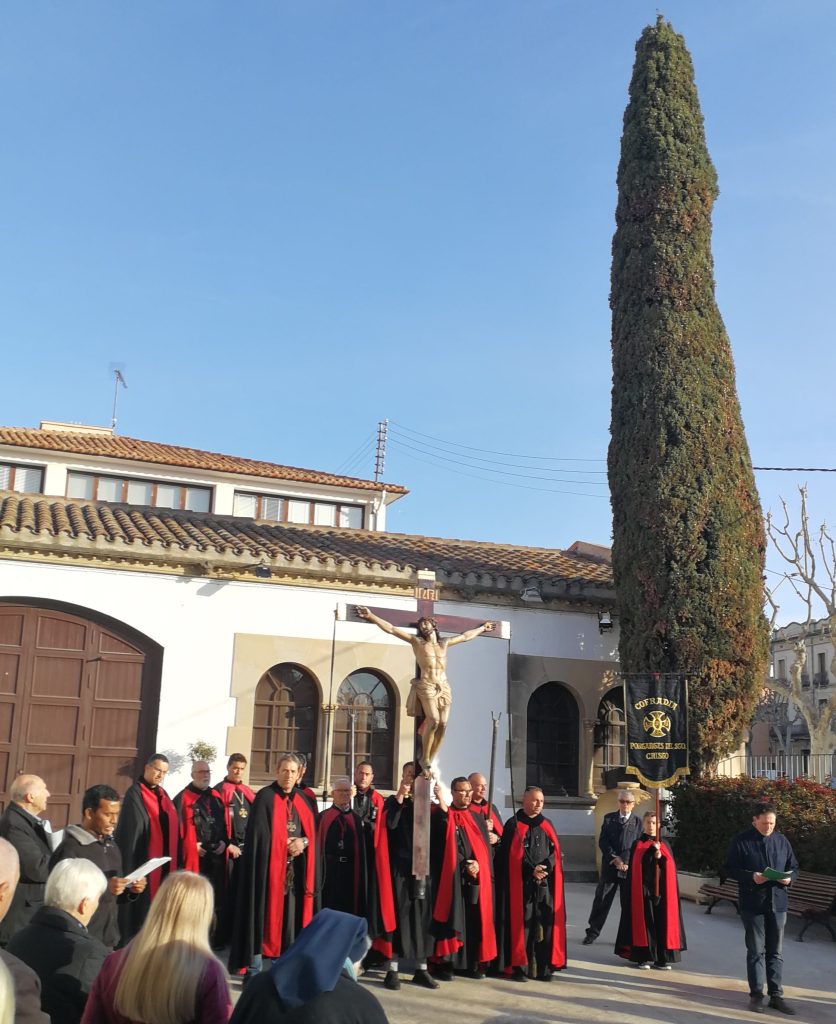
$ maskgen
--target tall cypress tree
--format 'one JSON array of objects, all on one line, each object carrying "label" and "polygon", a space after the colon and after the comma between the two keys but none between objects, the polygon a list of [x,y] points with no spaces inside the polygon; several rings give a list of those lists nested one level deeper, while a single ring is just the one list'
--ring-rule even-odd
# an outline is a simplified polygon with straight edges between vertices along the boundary
[{"label": "tall cypress tree", "polygon": [[687,672],[690,680],[691,768],[696,775],[735,747],[750,719],[766,671],[768,640],[763,604],[764,526],[738,401],[730,344],[716,303],[711,250],[711,211],[718,192],[716,174],[707,150],[691,59],[681,36],[660,16],[638,39],[622,138],[611,284],[613,371],[612,416],[608,466],[614,521],[613,563],[620,625],[620,659],[623,672]]}]

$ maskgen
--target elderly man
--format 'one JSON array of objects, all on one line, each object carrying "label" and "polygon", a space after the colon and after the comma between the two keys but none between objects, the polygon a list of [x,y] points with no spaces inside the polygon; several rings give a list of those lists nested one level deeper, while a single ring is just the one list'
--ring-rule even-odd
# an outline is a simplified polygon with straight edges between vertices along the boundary
[{"label": "elderly man", "polygon": [[259,972],[264,958],[274,959],[281,954],[313,917],[318,889],[315,815],[308,799],[296,786],[301,774],[301,763],[296,754],[287,753],[280,756],[276,771],[276,780],[259,791],[252,806],[244,852],[229,962],[231,972],[246,968],[249,976]]},{"label": "elderly man", "polygon": [[37,911],[29,925],[14,936],[9,945],[9,951],[34,970],[41,981],[41,1008],[50,1015],[53,1024],[80,1024],[90,989],[110,949],[88,933],[87,927],[107,886],[105,875],[92,863],[83,859],[72,859],[61,862],[53,869],[46,884],[44,906]]},{"label": "elderly man", "polygon": [[787,888],[797,875],[798,864],[791,845],[784,835],[776,830],[776,810],[773,804],[763,801],[753,807],[752,826],[733,838],[726,861],[726,874],[738,882],[740,916],[744,926],[747,955],[747,972],[750,998],[749,1009],[760,1014],[766,1011],[763,988],[766,983],[769,1007],[789,1015],[796,1015],[796,1010],[783,999],[782,974],[783,969],[782,944],[788,904]]},{"label": "elderly man", "polygon": [[559,841],[551,823],[543,816],[544,794],[538,786],[528,786],[523,795],[522,808],[504,824],[502,842],[502,961],[512,980],[524,982],[535,969],[537,980],[550,982],[553,971],[566,967],[566,922],[564,890]]},{"label": "elderly man", "polygon": [[135,898],[146,889],[146,877],[129,884],[124,876],[121,853],[113,838],[121,807],[119,795],[112,787],[101,783],[86,790],[82,799],[82,823],[67,827],[63,840],[52,856],[50,868],[67,859],[83,859],[89,861],[102,871],[107,880],[107,887],[92,918],[87,926],[89,934],[112,950],[120,943],[117,900],[121,904]]},{"label": "elderly man", "polygon": [[473,772],[467,777],[472,790],[473,797],[469,809],[476,814],[480,814],[485,817],[489,836],[489,842],[492,847],[499,843],[502,835],[502,824],[500,815],[495,805],[489,804],[487,797],[488,785],[486,777],[478,772]]},{"label": "elderly man", "polygon": [[13,934],[26,925],[43,901],[44,888],[48,874],[51,849],[47,834],[48,824],[40,817],[46,809],[50,795],[43,780],[36,775],[22,774],[13,779],[9,795],[10,803],[0,819],[0,836],[8,840],[17,851],[20,865],[20,880],[11,906],[0,928],[0,945],[6,945]]},{"label": "elderly man", "polygon": [[[50,1024],[50,1019],[41,1009],[40,981],[34,971],[15,956],[4,949],[0,949],[0,958],[11,974],[14,986],[15,1006],[14,1024]],[[0,838],[0,923],[6,916],[11,906],[20,875],[19,857],[16,850],[7,840]]]},{"label": "elderly man", "polygon": [[628,888],[626,882],[630,852],[634,843],[642,833],[642,820],[634,814],[635,796],[628,788],[618,792],[619,811],[604,814],[598,844],[602,855],[601,874],[595,893],[583,945],[592,944],[603,929],[615,895],[618,891],[622,908],[627,897]]},{"label": "elderly man", "polygon": [[352,808],[352,783],[346,776],[334,779],[332,787],[332,806],[321,815],[318,830],[318,848],[320,853],[322,878],[322,906],[366,918],[369,908],[369,872],[371,837],[364,832],[362,820]]},{"label": "elderly man", "polygon": [[151,858],[168,857],[170,861],[148,875],[148,885],[135,901],[119,905],[119,919],[122,943],[126,943],[140,930],[161,882],[177,866],[178,846],[178,817],[177,812],[162,785],[169,768],[168,758],[164,754],[154,753],[144,766],[142,776],[127,791],[114,835],[121,852],[125,870],[130,874]]},{"label": "elderly man", "polygon": [[226,860],[225,851],[229,841],[226,825],[224,807],[220,796],[210,785],[211,774],[208,761],[195,761],[192,766],[191,776],[192,780],[173,800],[179,819],[179,867],[205,876],[213,887],[216,912],[213,919],[212,948],[223,948],[224,943],[220,941],[218,927],[219,911],[223,903],[225,866]]}]

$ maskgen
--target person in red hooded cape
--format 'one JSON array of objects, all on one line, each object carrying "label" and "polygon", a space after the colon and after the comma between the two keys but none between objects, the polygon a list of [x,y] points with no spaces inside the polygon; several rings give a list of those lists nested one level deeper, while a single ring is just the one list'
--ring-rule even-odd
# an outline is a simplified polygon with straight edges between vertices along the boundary
[{"label": "person in red hooded cape", "polygon": [[486,776],[478,772],[473,772],[468,777],[473,793],[473,798],[470,805],[470,810],[474,813],[482,814],[486,819],[492,852],[496,852],[494,848],[500,841],[504,830],[499,812],[495,805],[489,803],[486,796],[488,788]]},{"label": "person in red hooded cape", "polygon": [[231,935],[242,858],[251,808],[256,794],[243,780],[248,761],[244,754],[236,752],[229,755],[226,777],[214,787],[223,805],[225,827],[229,842],[226,849],[225,886],[221,904],[218,911],[219,917],[217,932],[218,945],[228,945]]},{"label": "person in red hooded cape", "polygon": [[332,782],[332,805],[320,815],[318,830],[318,848],[321,861],[321,907],[367,918],[369,903],[369,866],[371,843],[364,830],[362,821],[352,808],[352,782],[346,777],[337,777]]},{"label": "person in red hooded cape", "polygon": [[566,915],[560,845],[552,825],[542,814],[544,796],[541,788],[530,786],[524,792],[522,809],[504,823],[499,859],[501,887],[498,898],[500,910],[500,961],[511,980],[526,981],[532,972],[539,981],[551,981],[553,972],[566,967]]},{"label": "person in red hooded cape", "polygon": [[197,761],[192,764],[191,783],[175,796],[173,803],[178,813],[179,823],[179,867],[200,874],[208,879],[213,889],[214,906],[211,945],[213,949],[222,949],[226,943],[221,942],[218,928],[224,893],[226,850],[229,841],[225,820],[224,809],[219,796],[210,784],[210,767],[207,761]]},{"label": "person in red hooded cape", "polygon": [[246,845],[244,850],[229,960],[229,970],[234,973],[245,967],[249,975],[260,972],[263,956],[274,960],[292,943],[299,931],[309,923],[318,908],[319,885],[317,863],[315,812],[308,799],[296,786],[301,766],[296,754],[288,753],[280,756],[276,772],[276,781],[256,793],[249,820]]},{"label": "person in red hooded cape", "polygon": [[163,856],[171,858],[169,862],[149,874],[146,889],[134,900],[119,906],[119,925],[122,945],[126,944],[141,928],[157,890],[169,873],[177,868],[179,829],[177,812],[162,785],[169,768],[168,758],[163,753],[154,753],[144,766],[142,777],[128,789],[125,795],[114,838],[122,856],[123,869],[126,876],[150,859]]},{"label": "person in red hooded cape", "polygon": [[467,778],[458,776],[451,781],[452,804],[448,809],[439,798],[440,810],[434,816],[434,838],[440,854],[436,872],[435,896],[431,932],[435,938],[436,978],[451,980],[456,969],[473,978],[485,978],[485,967],[496,958],[497,952],[494,917],[493,872],[488,829],[485,816],[470,811],[473,790]]},{"label": "person in red hooded cape", "polygon": [[616,955],[635,963],[641,968],[671,970],[670,964],[681,961],[681,951],[687,948],[681,913],[675,862],[668,843],[657,837],[657,821],[655,812],[649,811],[643,815],[643,831],[631,849],[627,879],[628,897],[624,903],[615,946]]}]

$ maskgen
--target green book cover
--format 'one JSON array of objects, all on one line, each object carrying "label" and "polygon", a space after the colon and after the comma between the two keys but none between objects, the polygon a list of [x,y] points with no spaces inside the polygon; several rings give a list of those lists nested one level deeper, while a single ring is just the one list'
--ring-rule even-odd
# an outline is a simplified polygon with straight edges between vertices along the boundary
[{"label": "green book cover", "polygon": [[774,881],[778,881],[792,878],[792,872],[776,870],[770,867],[768,867],[763,870],[762,874],[768,879]]}]

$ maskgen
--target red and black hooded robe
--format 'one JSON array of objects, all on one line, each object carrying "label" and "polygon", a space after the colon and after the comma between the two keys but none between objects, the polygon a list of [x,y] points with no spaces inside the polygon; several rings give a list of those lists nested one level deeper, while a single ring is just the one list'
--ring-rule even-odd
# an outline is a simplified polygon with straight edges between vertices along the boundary
[{"label": "red and black hooded robe", "polygon": [[[545,883],[550,926],[544,939],[549,943],[550,969],[557,970],[565,968],[567,963],[566,926],[566,913],[560,844],[551,823],[541,814],[530,817],[521,810],[504,824],[501,845],[501,884],[502,962],[505,968],[528,967],[525,916],[525,906],[534,893],[533,868],[539,864],[547,866],[548,874]],[[532,926],[537,927],[536,914],[532,919]]]},{"label": "red and black hooded robe", "polygon": [[675,863],[672,852],[665,840],[661,840],[661,859],[655,857],[655,838],[643,833],[631,848],[627,880],[628,895],[617,934],[615,951],[618,956],[636,963],[655,962],[660,964],[681,961],[680,951],[687,948],[681,912]]},{"label": "red and black hooded robe", "polygon": [[197,845],[202,842],[208,855],[214,854],[214,848],[221,842],[228,844],[228,834],[222,802],[217,792],[212,788],[200,789],[191,783],[172,800],[178,815],[179,855],[178,863],[181,868],[196,873],[201,873],[201,866],[205,858],[199,856]]},{"label": "red and black hooded robe", "polygon": [[151,787],[142,779],[129,788],[124,798],[114,837],[121,853],[124,873],[128,874],[152,858],[166,856],[172,858],[168,863],[150,873],[145,890],[135,899],[119,906],[119,922],[122,944],[127,943],[140,929],[147,915],[150,904],[165,877],[177,867],[179,828],[177,811],[162,786]]},{"label": "red and black hooded robe", "polygon": [[367,917],[369,902],[369,850],[361,818],[350,808],[343,810],[333,805],[321,814],[318,827],[318,850],[320,858],[321,884],[321,906],[362,917]]},{"label": "red and black hooded robe", "polygon": [[470,810],[474,813],[483,815],[486,820],[490,818],[493,823],[493,830],[501,840],[503,833],[503,826],[499,812],[495,805],[491,805],[485,800],[480,802],[472,801],[470,805]]},{"label": "red and black hooded robe", "polygon": [[[275,958],[309,922],[318,908],[318,864],[315,815],[308,799],[295,787],[287,795],[275,782],[257,792],[251,811],[237,893],[229,967],[232,972],[249,966],[254,956],[260,954]],[[288,838],[304,838],[309,841],[303,853],[294,858],[287,858]]]},{"label": "red and black hooded robe", "polygon": [[230,843],[240,846],[244,845],[251,807],[255,799],[255,792],[246,784],[225,779],[213,788],[220,798],[224,811],[224,819],[226,830]]},{"label": "red and black hooded robe", "polygon": [[432,879],[426,879],[425,899],[415,899],[415,881],[412,875],[413,823],[413,801],[408,796],[400,804],[393,794],[385,800],[383,812],[378,816],[375,834],[375,863],[378,903],[376,918],[376,934],[372,947],[388,959],[401,958],[424,960],[433,952],[434,943],[429,933],[432,910]]},{"label": "red and black hooded robe", "polygon": [[[474,968],[494,960],[497,955],[494,914],[492,859],[485,816],[451,806],[445,815],[440,813],[436,835],[442,847],[436,882],[432,932],[436,939],[434,956],[445,959],[452,958],[458,966]],[[465,872],[466,860],[475,860],[480,868],[475,879]]]}]

